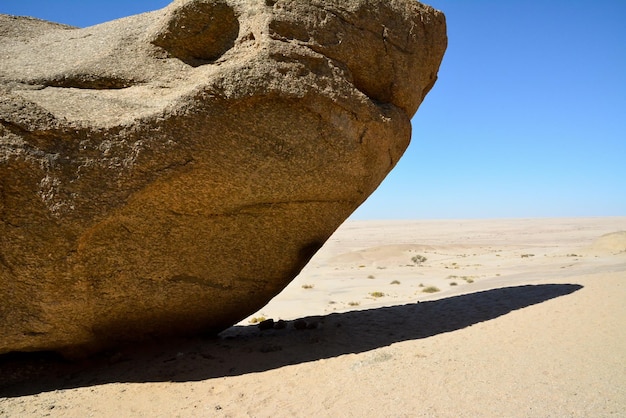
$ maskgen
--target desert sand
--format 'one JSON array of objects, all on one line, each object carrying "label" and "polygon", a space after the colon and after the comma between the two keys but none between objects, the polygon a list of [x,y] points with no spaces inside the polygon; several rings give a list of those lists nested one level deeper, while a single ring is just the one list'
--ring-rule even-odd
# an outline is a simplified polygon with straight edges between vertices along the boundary
[{"label": "desert sand", "polygon": [[[303,271],[282,293],[257,313],[214,338],[191,338],[122,348],[83,362],[67,363],[52,355],[12,355],[0,357],[0,417],[135,417],[525,417],[626,417],[626,217],[607,218],[409,221],[348,221],[337,231]],[[274,319],[276,328],[262,330],[252,322],[264,319]]]}]

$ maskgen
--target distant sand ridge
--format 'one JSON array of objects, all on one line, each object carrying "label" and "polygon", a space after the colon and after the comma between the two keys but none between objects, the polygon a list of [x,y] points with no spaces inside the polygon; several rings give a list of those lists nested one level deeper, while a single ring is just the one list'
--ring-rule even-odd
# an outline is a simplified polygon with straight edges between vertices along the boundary
[{"label": "distant sand ridge", "polygon": [[609,233],[602,236],[595,241],[587,250],[588,251],[593,254],[600,254],[604,253],[609,254],[615,254],[626,253],[626,231],[619,231],[617,232]]}]

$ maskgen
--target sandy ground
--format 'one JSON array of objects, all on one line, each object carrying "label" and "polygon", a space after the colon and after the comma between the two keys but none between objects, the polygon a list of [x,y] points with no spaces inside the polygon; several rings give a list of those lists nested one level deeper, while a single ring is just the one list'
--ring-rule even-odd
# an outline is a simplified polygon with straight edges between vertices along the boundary
[{"label": "sandy ground", "polygon": [[[510,220],[349,222],[342,226],[297,278],[282,293],[259,312],[216,338],[182,339],[156,345],[125,348],[79,364],[67,364],[50,355],[0,357],[0,416],[23,417],[57,416],[82,417],[246,417],[626,417],[626,231],[626,217],[611,218]],[[276,329],[261,330],[250,322],[264,318],[287,321]]]}]

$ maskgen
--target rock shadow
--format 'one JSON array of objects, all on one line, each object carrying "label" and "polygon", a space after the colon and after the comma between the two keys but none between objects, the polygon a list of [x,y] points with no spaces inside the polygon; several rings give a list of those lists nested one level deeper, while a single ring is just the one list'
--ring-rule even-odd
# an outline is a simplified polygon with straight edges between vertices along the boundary
[{"label": "rock shadow", "polygon": [[18,397],[50,391],[92,386],[117,382],[187,382],[273,370],[281,367],[354,353],[361,353],[404,341],[421,339],[458,330],[505,315],[513,311],[578,291],[583,286],[575,284],[542,284],[506,287],[429,301],[309,317],[287,322],[286,328],[261,331],[258,326],[236,326],[225,331],[217,338],[194,337],[128,347],[78,363],[69,363],[50,353],[9,354],[0,357],[0,397]]}]

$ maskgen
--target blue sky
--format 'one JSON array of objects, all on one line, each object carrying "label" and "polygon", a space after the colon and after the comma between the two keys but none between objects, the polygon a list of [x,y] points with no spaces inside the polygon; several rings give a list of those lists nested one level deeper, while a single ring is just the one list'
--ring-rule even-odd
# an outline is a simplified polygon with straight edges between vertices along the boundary
[{"label": "blue sky", "polygon": [[[626,1],[532,0],[521,1],[485,0],[433,0],[425,2],[445,12],[447,18],[449,45],[439,73],[439,80],[414,118],[412,143],[402,159],[375,193],[352,215],[351,219],[414,219],[609,216],[626,216],[626,23]],[[145,0],[96,2],[69,0],[0,0],[0,13],[27,15],[83,27],[124,16],[165,7],[169,0]]]}]

